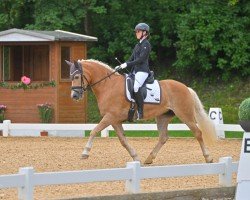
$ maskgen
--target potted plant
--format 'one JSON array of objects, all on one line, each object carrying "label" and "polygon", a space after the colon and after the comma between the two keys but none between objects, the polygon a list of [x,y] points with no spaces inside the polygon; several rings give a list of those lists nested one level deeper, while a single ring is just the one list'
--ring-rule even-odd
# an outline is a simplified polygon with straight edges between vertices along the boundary
[{"label": "potted plant", "polygon": [[[52,105],[48,103],[43,103],[45,104],[38,104],[37,107],[38,105],[38,110],[41,122],[42,123],[51,123],[53,116],[53,110]],[[44,130],[40,132],[41,136],[48,136],[48,132],[45,130]]]},{"label": "potted plant", "polygon": [[238,115],[239,117],[239,123],[243,129],[244,131],[249,132],[250,132],[250,97],[242,101],[239,107]]},{"label": "potted plant", "polygon": [[[7,107],[4,105],[0,105],[0,123],[4,123],[3,122],[5,118],[5,115],[4,114]],[[0,136],[4,135],[3,134],[1,129],[0,132]]]},{"label": "potted plant", "polygon": [[7,107],[4,105],[0,105],[0,123],[4,123],[3,122],[5,118],[5,115],[4,114]]}]

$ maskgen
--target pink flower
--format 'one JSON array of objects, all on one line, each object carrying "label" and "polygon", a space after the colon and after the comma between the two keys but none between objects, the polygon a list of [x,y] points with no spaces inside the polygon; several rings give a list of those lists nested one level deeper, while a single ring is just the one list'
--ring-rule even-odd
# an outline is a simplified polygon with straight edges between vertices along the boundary
[{"label": "pink flower", "polygon": [[27,76],[23,76],[21,79],[21,82],[25,84],[26,85],[30,84],[31,81],[30,78],[26,77]]},{"label": "pink flower", "polygon": [[4,110],[8,107],[4,105],[0,105],[0,111],[3,110]]},{"label": "pink flower", "polygon": [[[4,113],[6,109],[8,107],[4,105],[0,105],[0,114],[5,114]],[[1,115],[0,116],[0,122],[4,120],[2,118],[1,120]]]}]

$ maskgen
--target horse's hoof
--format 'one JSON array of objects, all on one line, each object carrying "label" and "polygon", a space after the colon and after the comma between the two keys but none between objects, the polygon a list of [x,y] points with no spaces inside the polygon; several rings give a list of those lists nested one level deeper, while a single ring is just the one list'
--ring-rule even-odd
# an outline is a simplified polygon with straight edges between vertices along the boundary
[{"label": "horse's hoof", "polygon": [[210,160],[206,160],[206,163],[213,163],[213,159],[208,159]]},{"label": "horse's hoof", "polygon": [[82,154],[82,159],[88,159],[89,155],[85,154]]},{"label": "horse's hoof", "polygon": [[152,155],[150,154],[144,162],[144,164],[152,164],[153,163],[153,159],[154,159]]},{"label": "horse's hoof", "polygon": [[152,164],[153,162],[153,160],[151,159],[146,159],[144,162],[144,164]]},{"label": "horse's hoof", "polygon": [[145,165],[149,165],[153,163],[154,162],[150,162],[146,161],[144,163]]}]

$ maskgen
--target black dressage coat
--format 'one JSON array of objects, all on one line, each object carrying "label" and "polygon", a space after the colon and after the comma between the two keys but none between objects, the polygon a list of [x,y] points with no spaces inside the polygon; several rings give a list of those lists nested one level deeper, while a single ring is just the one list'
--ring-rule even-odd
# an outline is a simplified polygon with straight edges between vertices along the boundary
[{"label": "black dressage coat", "polygon": [[149,55],[151,50],[151,46],[149,42],[146,37],[141,43],[136,44],[133,50],[133,52],[130,58],[126,63],[127,63],[127,67],[132,67],[131,72],[135,71],[135,73],[140,72],[145,72],[149,73],[150,72],[149,67]]}]

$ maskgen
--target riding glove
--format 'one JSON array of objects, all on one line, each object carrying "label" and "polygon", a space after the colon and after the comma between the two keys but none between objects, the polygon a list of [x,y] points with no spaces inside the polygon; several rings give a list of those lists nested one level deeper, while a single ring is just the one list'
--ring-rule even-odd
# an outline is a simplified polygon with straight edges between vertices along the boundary
[{"label": "riding glove", "polygon": [[120,69],[120,68],[123,69],[127,67],[127,63],[124,63],[120,65],[115,67],[115,69],[116,71]]},{"label": "riding glove", "polygon": [[127,67],[127,63],[124,63],[119,66],[123,69]]}]

